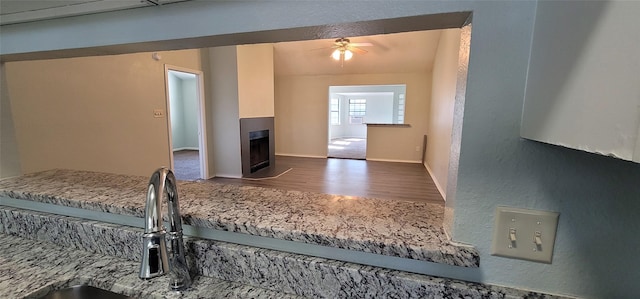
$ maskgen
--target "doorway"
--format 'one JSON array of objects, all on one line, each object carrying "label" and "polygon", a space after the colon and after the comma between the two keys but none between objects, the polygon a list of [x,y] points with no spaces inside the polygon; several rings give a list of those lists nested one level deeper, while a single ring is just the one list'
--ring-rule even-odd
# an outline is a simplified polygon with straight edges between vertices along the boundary
[{"label": "doorway", "polygon": [[369,85],[347,86],[329,86],[329,114],[328,145],[327,158],[366,160],[368,131],[367,124],[404,124],[404,106],[406,87],[405,83],[396,85]]},{"label": "doorway", "polygon": [[169,136],[169,148],[171,168],[177,179],[193,181],[201,179],[208,179],[207,154],[205,138],[204,108],[202,72],[173,66],[165,65],[165,71],[167,98],[167,117]]}]

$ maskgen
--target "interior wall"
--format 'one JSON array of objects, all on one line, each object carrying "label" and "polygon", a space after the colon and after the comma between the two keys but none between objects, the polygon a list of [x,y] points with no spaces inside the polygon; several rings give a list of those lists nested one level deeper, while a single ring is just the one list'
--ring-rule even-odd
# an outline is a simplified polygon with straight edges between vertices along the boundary
[{"label": "interior wall", "polygon": [[364,97],[367,101],[366,106],[366,115],[364,119],[364,123],[380,123],[387,124],[393,122],[394,110],[394,96],[391,94],[387,95],[368,95]]},{"label": "interior wall", "polygon": [[13,117],[11,111],[11,105],[8,92],[5,68],[5,64],[0,62],[0,178],[15,176],[21,174],[21,169],[20,160],[16,138]]},{"label": "interior wall", "polygon": [[270,44],[258,44],[256,45],[245,45],[237,46],[237,56],[238,94],[239,100],[240,118],[274,117],[274,76],[273,53],[273,46]]},{"label": "interior wall", "polygon": [[460,43],[460,29],[448,29],[442,31],[438,45],[434,63],[433,74],[432,93],[429,116],[427,149],[425,155],[425,164],[442,196],[446,199],[446,194],[449,163],[449,156],[451,148],[451,138],[453,122],[453,114],[456,92],[456,88],[458,64],[458,55]]},{"label": "interior wall", "polygon": [[210,99],[211,109],[210,121],[213,143],[209,150],[212,152],[215,176],[237,178],[242,177],[242,173],[240,137],[240,123],[238,89],[237,47],[233,46],[208,48],[208,58],[210,75],[205,83],[209,86],[211,95]]},{"label": "interior wall", "polygon": [[182,108],[184,129],[183,148],[196,150],[199,149],[199,139],[198,108],[199,104],[198,99],[198,92],[196,78],[190,78],[188,79],[182,79],[182,88],[183,110]]},{"label": "interior wall", "polygon": [[385,160],[420,161],[421,149],[417,152],[414,147],[422,145],[422,136],[426,133],[428,108],[431,92],[431,75],[427,72],[407,74],[369,74],[306,76],[277,76],[275,82],[276,148],[277,154],[316,157],[326,157],[327,151],[329,102],[328,97],[329,87],[341,85],[402,84],[407,84],[406,123],[411,124],[411,128],[398,128],[373,130],[368,128],[368,140],[373,140],[374,144],[367,144],[367,158]]},{"label": "interior wall", "polygon": [[182,80],[169,71],[168,78],[170,105],[170,113],[172,141],[173,150],[181,149],[184,145],[184,122]]},{"label": "interior wall", "polygon": [[[634,298],[640,291],[637,251],[638,239],[627,236],[640,234],[638,219],[640,212],[640,166],[634,163],[521,139],[520,132],[524,94],[529,88],[526,83],[531,48],[543,48],[544,44],[532,44],[534,28],[533,22],[552,22],[561,25],[581,27],[582,23],[570,23],[551,21],[545,18],[537,19],[536,14],[554,13],[553,2],[542,1],[529,4],[533,9],[500,3],[512,8],[519,18],[491,22],[474,13],[469,70],[463,121],[456,197],[454,235],[458,241],[474,244],[481,254],[481,269],[495,284],[531,286],[587,298]],[[555,211],[560,213],[552,264],[543,264],[494,256],[490,255],[492,226],[497,205]],[[589,47],[563,48],[572,57],[580,57]],[[591,32],[598,32],[600,19],[596,17],[589,23]],[[604,13],[613,2],[603,1],[589,4],[599,6]],[[572,74],[567,74],[567,82],[578,79]],[[552,88],[552,85],[540,85],[536,88]],[[557,17],[564,20],[566,14]],[[575,28],[576,32],[586,28]],[[624,13],[618,17],[626,18]]]},{"label": "interior wall", "polygon": [[161,52],[162,60],[156,61],[147,53],[34,61],[6,62],[7,85],[14,121],[23,174],[55,168],[86,170],[146,176],[160,166],[169,164],[169,152],[167,118],[154,118],[153,109],[166,110],[164,63],[200,70],[199,50]]},{"label": "interior wall", "polygon": [[198,133],[198,109],[197,86],[195,78],[183,78],[176,76],[173,72],[169,72],[169,81],[170,105],[171,109],[170,114],[171,121],[172,143],[174,151],[187,149],[198,150],[199,146]]}]

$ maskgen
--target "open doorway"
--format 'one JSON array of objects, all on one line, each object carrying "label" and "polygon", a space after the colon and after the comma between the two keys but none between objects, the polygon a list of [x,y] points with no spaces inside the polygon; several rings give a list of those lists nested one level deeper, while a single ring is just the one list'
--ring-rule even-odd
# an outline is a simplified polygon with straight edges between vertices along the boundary
[{"label": "open doorway", "polygon": [[366,160],[367,146],[367,124],[404,124],[406,84],[397,85],[370,85],[348,86],[329,86],[329,128],[327,157],[334,158]]},{"label": "open doorway", "polygon": [[204,105],[202,89],[202,72],[165,65],[166,80],[169,136],[171,166],[178,180],[191,180],[208,179],[206,145],[204,132],[205,128],[203,115]]}]

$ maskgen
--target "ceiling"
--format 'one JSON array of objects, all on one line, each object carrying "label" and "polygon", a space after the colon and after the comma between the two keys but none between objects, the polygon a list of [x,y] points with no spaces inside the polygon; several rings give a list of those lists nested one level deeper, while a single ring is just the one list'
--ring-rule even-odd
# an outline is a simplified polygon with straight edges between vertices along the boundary
[{"label": "ceiling", "polygon": [[[355,37],[347,37],[354,43],[370,43],[374,46],[360,48],[368,52],[364,54],[356,53],[352,59],[343,63],[331,59],[332,47],[335,39],[314,40],[291,42],[274,43],[274,68],[276,75],[325,75],[379,73],[398,73],[425,72],[431,70],[440,35],[440,30],[423,31]],[[103,12],[166,4],[173,2],[189,1],[187,0],[9,0],[0,0],[0,24],[4,25]]]},{"label": "ceiling", "polygon": [[330,56],[333,50],[334,39],[316,40],[274,43],[274,70],[277,76],[296,75],[334,75],[341,74],[394,73],[426,72],[432,70],[441,30],[430,30],[401,33],[356,37],[348,37],[352,43],[370,43],[374,46],[360,48],[368,52],[364,54],[355,53],[352,59],[344,62],[342,66],[340,61],[333,60]]}]

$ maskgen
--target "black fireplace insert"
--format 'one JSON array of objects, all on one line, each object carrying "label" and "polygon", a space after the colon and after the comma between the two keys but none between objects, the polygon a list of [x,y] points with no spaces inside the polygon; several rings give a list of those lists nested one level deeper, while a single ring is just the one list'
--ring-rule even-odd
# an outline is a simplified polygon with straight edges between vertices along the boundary
[{"label": "black fireplace insert", "polygon": [[249,132],[250,154],[250,172],[253,173],[257,171],[270,165],[269,140],[269,130],[263,130],[257,131]]}]

